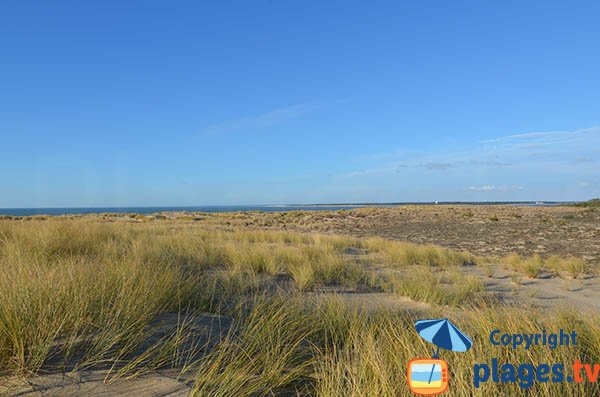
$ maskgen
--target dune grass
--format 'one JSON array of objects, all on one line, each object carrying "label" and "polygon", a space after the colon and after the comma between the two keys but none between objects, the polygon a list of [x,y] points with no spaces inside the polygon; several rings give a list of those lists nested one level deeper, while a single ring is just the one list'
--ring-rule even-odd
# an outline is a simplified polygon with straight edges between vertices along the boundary
[{"label": "dune grass", "polygon": [[404,274],[396,272],[389,272],[383,277],[380,284],[383,291],[395,293],[402,296],[406,296],[418,301],[432,303],[438,305],[458,306],[477,305],[486,300],[482,294],[484,290],[483,284],[476,275],[466,275],[459,270],[453,270],[435,271],[423,266],[419,266],[410,269],[408,273]]},{"label": "dune grass", "polygon": [[538,253],[530,257],[523,257],[515,253],[513,253],[505,257],[496,259],[503,263],[516,272],[524,273],[530,278],[538,278],[544,270],[551,273],[551,275],[562,277],[566,276],[574,278],[593,272],[592,267],[580,258],[572,257],[563,258],[553,255],[544,259]]},{"label": "dune grass", "polygon": [[[406,363],[414,357],[431,357],[430,345],[419,338],[414,330],[415,317],[408,313],[382,309],[370,313],[348,307],[344,302],[334,296],[311,298],[295,295],[273,297],[256,296],[250,306],[240,310],[235,330],[230,333],[224,342],[204,360],[196,374],[194,392],[198,395],[228,396],[283,395],[354,396],[390,396],[407,395]],[[522,364],[563,363],[567,366],[583,357],[588,362],[600,361],[600,318],[597,314],[580,318],[570,313],[556,312],[549,316],[532,309],[478,308],[457,314],[456,318],[476,343],[468,353],[443,352],[442,357],[448,361],[452,372],[452,396],[524,396],[534,394],[538,396],[561,396],[596,395],[600,390],[597,384],[538,383],[530,379],[529,389],[519,387],[517,383],[484,383],[477,390],[473,385],[473,367],[475,363],[490,363],[493,356],[501,363]],[[488,342],[489,331],[497,328],[514,332],[540,332],[562,328],[576,331],[583,337],[578,346],[555,351],[544,348],[528,350],[495,349]],[[442,317],[446,313],[432,310],[431,317]]]},{"label": "dune grass", "polygon": [[[480,308],[464,312],[459,316],[466,332],[473,337],[474,347],[466,353],[443,352],[442,357],[448,361],[452,374],[450,396],[499,396],[512,395],[561,396],[596,395],[600,390],[597,384],[540,383],[532,382],[530,389],[521,389],[516,383],[484,383],[477,390],[473,385],[473,363],[490,363],[492,357],[497,357],[500,363],[564,363],[568,365],[581,357],[594,362],[599,356],[599,350],[595,344],[600,330],[597,315],[584,319],[576,318],[570,313],[555,313],[550,316],[542,316],[539,312],[524,309]],[[414,318],[406,314],[382,311],[368,315],[360,314],[352,318],[352,327],[341,345],[329,345],[320,364],[316,394],[320,396],[390,396],[407,395],[406,377],[402,376],[407,361],[415,357],[430,357],[430,345],[415,337],[413,326]],[[503,349],[492,349],[488,340],[489,331],[496,328],[513,332],[541,332],[545,329],[575,329],[586,338],[579,347],[552,352],[548,349],[519,350]],[[442,317],[443,313],[432,313],[432,317]]]},{"label": "dune grass", "polygon": [[[469,353],[444,355],[452,367],[453,396],[529,394],[514,385],[487,384],[475,391],[471,379],[473,362],[488,362],[493,355],[513,363],[571,362],[576,358],[600,363],[600,320],[597,316],[557,313],[547,316],[530,309],[504,308],[486,299],[481,280],[462,271],[462,267],[490,261],[464,252],[381,239],[265,231],[223,231],[184,227],[176,222],[163,223],[115,224],[79,220],[65,221],[52,220],[24,222],[0,221],[0,370],[3,374],[24,376],[52,370],[74,370],[90,367],[107,367],[111,378],[136,376],[158,367],[179,367],[196,395],[226,396],[285,395],[356,396],[393,396],[406,394],[405,363],[412,357],[430,357],[429,346],[415,335],[413,313],[380,309],[368,312],[349,307],[343,300],[330,293],[314,293],[328,290],[387,291],[432,304],[431,317],[446,317],[449,305],[455,318],[475,340],[476,345]],[[529,351],[493,350],[486,337],[492,328],[531,331],[575,327],[585,337],[578,347],[561,351],[559,355],[543,349]],[[204,311],[232,319],[232,326],[215,347],[189,345],[190,319]],[[516,269],[534,277],[544,268],[555,268],[577,276],[590,270],[577,258],[555,259],[513,257],[505,259]],[[598,394],[596,385],[535,384],[535,394],[541,396]],[[151,324],[160,314],[176,312],[181,319],[172,331],[154,340]]]},{"label": "dune grass", "polygon": [[[277,395],[359,396],[390,396],[406,395],[408,390],[405,375],[406,363],[414,357],[431,357],[431,346],[419,338],[414,330],[414,322],[417,318],[409,313],[383,309],[367,312],[352,308],[334,296],[308,298],[293,294],[280,296],[255,296],[251,301],[239,306],[236,325],[226,338],[200,365],[194,379],[194,391],[195,395],[236,396]],[[522,389],[517,383],[483,383],[479,389],[473,386],[473,367],[475,363],[489,363],[494,356],[502,363],[520,364],[543,363],[564,363],[567,367],[579,358],[596,363],[600,358],[600,318],[597,314],[580,318],[570,313],[556,312],[548,317],[534,309],[500,308],[476,308],[456,315],[466,332],[474,338],[474,347],[467,353],[443,352],[442,357],[448,361],[452,372],[452,396],[493,396],[514,395],[563,396],[594,395],[600,391],[598,385],[586,383],[579,385],[564,383],[531,383],[529,388]],[[533,349],[529,351],[493,348],[488,341],[489,331],[497,328],[514,332],[540,332],[562,328],[577,331],[582,338],[578,346],[554,352],[546,348]],[[434,310],[429,314],[433,317],[443,317],[445,312]]]},{"label": "dune grass", "polygon": [[[140,260],[139,246],[126,240],[116,243],[104,228],[98,228],[95,237],[84,232],[77,234],[61,225],[53,231],[31,228],[32,236],[20,229],[10,240],[5,232],[1,245],[0,270],[0,364],[3,369],[17,373],[35,373],[49,360],[60,358],[59,365],[65,365],[75,355],[79,366],[116,363],[134,352],[147,337],[147,323],[161,312],[176,310],[186,304],[189,281],[170,264]],[[124,256],[118,252],[120,244],[129,245],[129,254]]]},{"label": "dune grass", "polygon": [[363,246],[371,252],[380,253],[385,263],[391,266],[399,266],[416,265],[446,267],[451,266],[457,266],[475,264],[477,260],[475,256],[467,252],[460,252],[432,245],[421,245],[404,242],[392,241],[381,238],[369,238],[364,241]]}]

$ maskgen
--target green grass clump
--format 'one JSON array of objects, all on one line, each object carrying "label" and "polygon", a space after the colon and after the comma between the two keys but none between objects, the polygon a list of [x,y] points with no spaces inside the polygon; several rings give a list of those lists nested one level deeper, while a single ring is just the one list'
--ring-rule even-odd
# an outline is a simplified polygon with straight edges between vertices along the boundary
[{"label": "green grass clump", "polygon": [[461,272],[433,272],[429,269],[421,267],[415,267],[410,269],[408,274],[391,273],[387,275],[382,283],[383,290],[406,296],[418,301],[440,305],[445,305],[454,306],[475,304],[483,299],[483,295],[484,287],[482,283],[476,276],[470,275],[466,275]]},{"label": "green grass clump", "polygon": [[370,251],[378,253],[382,256],[384,262],[390,266],[408,266],[412,265],[435,266],[443,267],[468,265],[476,263],[476,257],[469,253],[456,251],[445,248],[432,245],[419,245],[410,243],[391,241],[379,238],[370,238],[365,241],[365,247]]},{"label": "green grass clump", "polygon": [[526,260],[522,264],[522,269],[526,275],[530,278],[537,278],[540,274],[544,266],[544,262],[542,258],[537,254],[536,254]]},{"label": "green grass clump", "polygon": [[61,261],[60,265],[40,263],[16,266],[2,264],[2,276],[0,282],[0,366],[9,371],[22,374],[37,372],[47,360],[59,355],[65,364],[78,349],[80,366],[120,360],[135,350],[147,337],[146,326],[159,313],[175,309],[177,303],[186,299],[181,293],[186,282],[177,271],[131,261],[103,264],[72,258]]},{"label": "green grass clump", "polygon": [[566,272],[569,276],[576,278],[581,275],[589,273],[593,269],[583,259],[574,257],[562,258],[556,255],[549,256],[548,258],[544,259],[538,254],[525,258],[513,253],[500,260],[517,272],[524,273],[531,278],[537,278],[544,269],[552,271],[556,275],[560,276],[561,274]]},{"label": "green grass clump", "polygon": [[579,258],[573,257],[568,257],[564,262],[564,266],[565,270],[569,273],[571,277],[576,278],[581,275],[588,273],[590,269],[589,265],[583,260]]},{"label": "green grass clump", "polygon": [[309,379],[316,359],[311,341],[318,328],[307,318],[305,309],[292,299],[281,299],[259,296],[251,303],[249,311],[242,305],[239,310],[235,326],[223,341],[199,365],[195,376],[194,395],[233,396],[274,395],[285,390],[302,390]]},{"label": "green grass clump", "polygon": [[538,254],[532,255],[534,256],[528,258],[524,258],[517,254],[513,253],[504,258],[503,261],[506,265],[507,263],[513,271],[526,274],[530,278],[537,278],[540,274],[544,268],[544,262],[542,258]]},{"label": "green grass clump", "polygon": [[592,269],[591,269],[590,265],[580,258],[574,257],[561,258],[555,255],[553,255],[546,260],[546,266],[554,271],[557,275],[561,275],[561,273],[566,272],[568,276],[573,278],[590,273]]}]

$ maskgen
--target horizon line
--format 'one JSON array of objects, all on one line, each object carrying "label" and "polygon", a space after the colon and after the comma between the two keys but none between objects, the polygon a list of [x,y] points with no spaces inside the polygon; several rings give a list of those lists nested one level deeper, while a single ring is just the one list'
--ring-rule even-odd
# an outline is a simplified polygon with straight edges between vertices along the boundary
[{"label": "horizon line", "polygon": [[313,206],[368,206],[385,205],[389,206],[394,205],[421,204],[462,204],[476,203],[481,204],[522,203],[556,203],[563,204],[585,202],[592,199],[586,199],[584,200],[477,200],[473,201],[465,200],[450,200],[446,201],[442,200],[414,201],[376,202],[343,202],[321,203],[288,203],[266,204],[209,204],[187,205],[124,205],[94,206],[43,206],[21,207],[0,207],[0,210],[44,209],[94,209],[105,208],[109,209],[114,208],[187,208],[210,207],[290,207]]}]

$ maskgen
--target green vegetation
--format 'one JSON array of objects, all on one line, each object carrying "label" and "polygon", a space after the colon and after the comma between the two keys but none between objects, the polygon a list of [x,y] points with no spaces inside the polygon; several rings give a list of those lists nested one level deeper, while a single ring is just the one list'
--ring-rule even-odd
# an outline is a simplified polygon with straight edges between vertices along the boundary
[{"label": "green vegetation", "polygon": [[484,288],[482,283],[477,276],[465,275],[459,270],[438,272],[433,272],[429,269],[425,268],[418,268],[416,269],[411,269],[411,274],[403,276],[397,273],[393,273],[387,276],[382,286],[382,290],[393,292],[403,296],[407,296],[418,301],[433,303],[439,305],[448,305],[452,306],[467,305],[475,305],[482,301]]},{"label": "green vegetation", "polygon": [[587,263],[580,258],[571,257],[563,258],[553,255],[544,260],[540,255],[536,254],[528,258],[524,258],[517,254],[513,253],[503,258],[497,260],[507,265],[513,270],[517,272],[524,273],[530,278],[538,278],[544,269],[558,276],[568,276],[574,278],[590,273],[593,269]]},{"label": "green vegetation", "polygon": [[583,202],[581,202],[573,204],[573,205],[577,207],[592,208],[600,208],[600,198],[596,198]]},{"label": "green vegetation", "polygon": [[[360,239],[341,236],[259,231],[222,231],[188,227],[181,222],[105,223],[80,220],[62,221],[51,220],[26,222],[0,221],[0,369],[4,374],[26,376],[45,371],[68,371],[94,367],[107,368],[107,381],[141,375],[155,368],[177,367],[198,396],[318,395],[323,396],[395,396],[406,394],[405,364],[410,358],[430,356],[430,347],[416,336],[413,325],[416,318],[411,312],[381,308],[370,310],[353,308],[332,290],[391,292],[433,305],[426,316],[445,316],[450,305],[457,320],[477,344],[469,353],[445,355],[453,371],[452,395],[460,396],[483,395],[529,395],[514,385],[485,384],[480,390],[473,389],[471,375],[473,362],[487,362],[493,356],[511,363],[527,362],[540,363],[557,361],[556,354],[544,348],[529,351],[491,350],[486,338],[491,328],[530,332],[561,328],[577,330],[584,339],[576,348],[561,350],[560,361],[568,364],[578,358],[600,363],[600,316],[557,313],[540,315],[534,309],[505,308],[487,298],[482,282],[462,268],[491,261],[468,254],[430,245],[418,245],[375,238]],[[589,271],[584,262],[574,258],[561,259],[523,258],[513,256],[506,259],[517,270],[535,278],[543,268],[554,268],[576,275]],[[535,394],[541,396],[599,394],[598,385],[537,384]],[[228,324],[219,335],[199,339],[193,321],[208,312]],[[178,318],[172,329],[157,336],[152,324],[167,312]]]}]

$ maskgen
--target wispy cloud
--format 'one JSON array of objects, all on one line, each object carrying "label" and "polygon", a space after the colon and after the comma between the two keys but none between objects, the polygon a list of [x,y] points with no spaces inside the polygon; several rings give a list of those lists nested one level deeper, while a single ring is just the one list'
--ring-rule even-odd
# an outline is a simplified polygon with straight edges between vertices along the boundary
[{"label": "wispy cloud", "polygon": [[511,163],[499,161],[500,160],[490,159],[472,159],[469,163],[475,166],[494,167],[506,167],[511,165]]},{"label": "wispy cloud", "polygon": [[[376,165],[372,168],[392,168],[393,164],[401,163],[404,168],[420,168],[432,171],[444,171],[450,169],[459,169],[472,170],[485,168],[491,172],[495,169],[511,167],[515,168],[532,166],[537,164],[552,165],[578,164],[596,162],[600,161],[600,127],[567,131],[534,132],[508,135],[475,143],[461,151],[424,152],[418,153],[403,149],[385,153],[366,155],[361,156],[359,160]],[[396,165],[396,169],[401,168]]]},{"label": "wispy cloud", "polygon": [[262,129],[283,123],[293,119],[299,118],[308,114],[322,110],[326,107],[347,102],[350,99],[341,99],[332,101],[301,103],[274,109],[255,115],[226,121],[208,126],[201,131],[201,135],[216,135],[241,131]]},{"label": "wispy cloud", "polygon": [[285,107],[275,109],[253,116],[228,121],[212,125],[202,130],[202,135],[214,135],[221,134],[243,130],[250,130],[264,128],[284,122],[291,119],[297,118],[320,108],[317,104],[305,103],[303,104],[297,104]]},{"label": "wispy cloud", "polygon": [[517,134],[508,135],[486,140],[482,140],[481,143],[487,144],[488,143],[495,143],[512,141],[519,140],[527,140],[545,138],[559,136],[570,132],[560,131],[550,131],[548,132],[533,132]]},{"label": "wispy cloud", "polygon": [[592,127],[588,128],[566,131],[559,131],[533,132],[508,135],[481,141],[482,144],[493,144],[497,143],[504,144],[508,143],[519,144],[538,144],[553,143],[577,140],[588,135],[600,135],[600,127]]},{"label": "wispy cloud", "polygon": [[485,192],[510,192],[521,191],[525,189],[523,186],[514,185],[510,186],[505,186],[485,185],[480,186],[470,186],[466,189],[470,191]]},{"label": "wispy cloud", "polygon": [[[464,142],[460,149],[427,148],[415,149],[401,147],[385,153],[357,156],[352,159],[357,166],[356,172],[348,172],[338,179],[352,188],[371,189],[375,191],[385,185],[397,189],[397,194],[403,197],[426,196],[438,192],[459,199],[473,199],[482,195],[490,199],[530,199],[544,195],[571,200],[575,195],[574,190],[585,191],[587,195],[598,196],[600,184],[591,182],[597,180],[600,175],[597,170],[600,165],[600,127],[568,131],[537,132],[507,135],[484,141]],[[586,183],[577,185],[578,180]]]},{"label": "wispy cloud", "polygon": [[594,161],[594,159],[590,157],[586,156],[579,156],[574,159],[574,162],[578,164],[585,163],[589,163]]},{"label": "wispy cloud", "polygon": [[[342,180],[355,178],[360,177],[368,177],[378,175],[383,175],[395,172],[399,172],[397,168],[389,168],[375,168],[360,170],[353,171],[341,174],[334,177],[338,180]],[[403,166],[398,166],[401,167]]]},{"label": "wispy cloud", "polygon": [[446,170],[454,166],[453,165],[453,164],[449,162],[427,162],[429,163],[420,164],[420,166],[429,170],[438,170],[436,171]]}]

